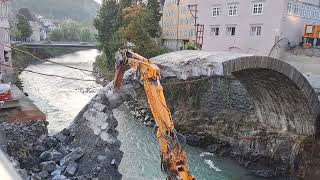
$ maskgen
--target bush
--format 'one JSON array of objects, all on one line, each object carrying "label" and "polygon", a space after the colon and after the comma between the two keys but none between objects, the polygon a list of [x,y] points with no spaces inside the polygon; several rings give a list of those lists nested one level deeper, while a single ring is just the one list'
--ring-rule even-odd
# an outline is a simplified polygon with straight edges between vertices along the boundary
[{"label": "bush", "polygon": [[197,44],[195,43],[196,42],[190,41],[186,44],[185,45],[184,49],[189,50],[198,50]]}]

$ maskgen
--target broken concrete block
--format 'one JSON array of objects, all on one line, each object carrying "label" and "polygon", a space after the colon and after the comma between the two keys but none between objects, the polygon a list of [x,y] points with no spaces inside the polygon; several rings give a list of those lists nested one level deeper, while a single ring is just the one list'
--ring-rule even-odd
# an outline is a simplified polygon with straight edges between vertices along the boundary
[{"label": "broken concrete block", "polygon": [[73,162],[70,162],[65,171],[65,174],[69,176],[74,176],[77,170],[78,166],[78,164],[72,161]]},{"label": "broken concrete block", "polygon": [[79,147],[67,155],[62,159],[61,158],[60,164],[61,166],[68,165],[70,162],[75,161],[81,158],[84,154],[84,152],[82,148],[80,147]]},{"label": "broken concrete block", "polygon": [[53,161],[48,161],[40,163],[41,169],[44,171],[46,171],[50,173],[54,171],[57,167],[56,163]]},{"label": "broken concrete block", "polygon": [[62,144],[58,143],[55,148],[57,151],[64,155],[67,155],[68,153],[68,152],[64,146]]},{"label": "broken concrete block", "polygon": [[38,176],[42,179],[47,179],[45,178],[49,177],[49,173],[46,171],[42,171],[38,173],[37,172],[37,176]]}]

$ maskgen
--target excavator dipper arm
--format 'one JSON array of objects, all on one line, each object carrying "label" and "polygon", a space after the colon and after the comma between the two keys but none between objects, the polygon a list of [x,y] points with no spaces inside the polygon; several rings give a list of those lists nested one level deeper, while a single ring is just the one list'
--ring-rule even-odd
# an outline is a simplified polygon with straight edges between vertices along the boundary
[{"label": "excavator dipper arm", "polygon": [[130,67],[136,70],[140,75],[140,79],[143,81],[148,103],[150,107],[156,123],[158,127],[157,135],[156,135],[159,142],[160,147],[161,167],[162,171],[166,173],[168,180],[194,180],[195,178],[189,174],[187,166],[187,156],[185,152],[180,145],[178,136],[173,124],[170,112],[167,106],[163,92],[163,88],[160,83],[160,69],[152,61],[141,56],[126,49],[119,51],[116,57],[117,61],[116,64],[116,69],[114,81],[114,86],[115,92],[119,91],[123,77],[125,71]]}]

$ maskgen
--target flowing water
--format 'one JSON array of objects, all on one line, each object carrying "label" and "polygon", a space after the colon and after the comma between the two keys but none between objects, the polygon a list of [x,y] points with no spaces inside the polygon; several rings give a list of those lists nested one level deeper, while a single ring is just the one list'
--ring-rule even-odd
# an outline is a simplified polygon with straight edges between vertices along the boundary
[{"label": "flowing water", "polygon": [[[48,127],[51,134],[58,132],[69,125],[76,115],[95,94],[102,87],[94,82],[89,82],[77,81],[36,75],[24,71],[20,76],[23,83],[24,89],[29,95],[29,98],[43,111],[47,114],[47,119],[50,123]],[[146,127],[132,117],[126,107],[123,106],[114,111],[115,116],[119,122],[119,126],[117,128],[119,132],[119,139],[122,143],[121,150],[125,153],[119,168],[124,180],[162,180],[166,177],[161,173],[160,168],[159,147],[151,129]],[[232,161],[224,158],[215,157],[215,155],[205,152],[201,149],[187,146],[186,150],[188,154],[190,170],[197,180],[249,180],[259,179],[245,175],[249,173]],[[86,50],[51,59],[50,60],[67,65],[83,68],[91,70],[97,51],[95,50]],[[71,69],[50,63],[42,63],[28,66],[26,69],[45,73],[85,79],[94,79],[94,77],[89,73]]]}]

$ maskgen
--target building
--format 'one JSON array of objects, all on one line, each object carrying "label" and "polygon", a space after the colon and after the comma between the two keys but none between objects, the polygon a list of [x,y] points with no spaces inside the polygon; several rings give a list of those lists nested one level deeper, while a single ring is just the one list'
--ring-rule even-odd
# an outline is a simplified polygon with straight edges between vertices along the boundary
[{"label": "building", "polygon": [[191,41],[195,41],[195,19],[192,15],[189,9],[188,5],[190,5],[190,0],[166,0],[164,2],[161,22],[162,32],[162,42],[164,46],[172,50],[177,50],[182,49],[187,42]]},{"label": "building", "polygon": [[214,51],[233,51],[256,54],[257,55],[268,55],[270,51],[277,41],[283,38],[287,38],[290,42],[291,45],[296,45],[302,42],[303,31],[305,23],[306,24],[320,23],[320,0],[195,0],[198,5],[199,13],[199,23],[204,24],[204,37],[203,50]]},{"label": "building", "polygon": [[11,49],[7,46],[10,46],[10,34],[9,15],[9,4],[8,0],[0,0],[0,48],[0,71],[2,75],[3,78],[7,78],[9,76],[13,73],[11,57]]},{"label": "building", "polygon": [[50,32],[56,28],[56,25],[50,20],[41,16],[38,16],[38,20],[40,25],[40,40],[47,40]]}]

